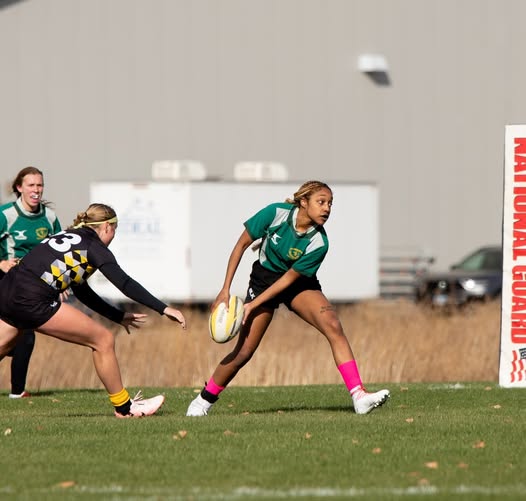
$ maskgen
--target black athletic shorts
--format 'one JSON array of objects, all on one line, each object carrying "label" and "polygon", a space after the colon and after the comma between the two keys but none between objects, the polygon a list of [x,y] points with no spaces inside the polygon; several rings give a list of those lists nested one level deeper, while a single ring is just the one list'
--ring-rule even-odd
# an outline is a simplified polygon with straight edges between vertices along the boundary
[{"label": "black athletic shorts", "polygon": [[[322,291],[321,286],[316,276],[308,277],[302,275],[290,286],[275,297],[260,305],[267,308],[276,309],[280,304],[284,304],[291,310],[291,302],[298,294],[306,290],[317,290]],[[284,274],[271,271],[262,266],[258,259],[253,264],[249,282],[247,293],[245,300],[246,303],[250,302],[271,286],[275,282]]]},{"label": "black athletic shorts", "polygon": [[17,267],[13,267],[0,282],[0,319],[11,325],[20,329],[35,329],[46,323],[56,312],[60,306],[59,292],[55,290],[43,281]]}]

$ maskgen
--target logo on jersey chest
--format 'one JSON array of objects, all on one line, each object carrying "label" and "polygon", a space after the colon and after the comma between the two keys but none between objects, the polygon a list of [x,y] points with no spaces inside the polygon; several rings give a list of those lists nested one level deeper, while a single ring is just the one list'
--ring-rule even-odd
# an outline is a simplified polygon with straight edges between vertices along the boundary
[{"label": "logo on jersey chest", "polygon": [[[47,227],[43,227],[35,229],[35,233],[36,237],[38,240],[42,240],[47,237],[49,232]],[[29,230],[13,230],[14,235],[13,236],[14,240],[28,240],[26,233]]]},{"label": "logo on jersey chest", "polygon": [[281,236],[276,233],[275,233],[271,235],[270,239],[274,245],[278,245],[278,239],[282,238]]},{"label": "logo on jersey chest", "polygon": [[288,251],[287,255],[290,259],[295,260],[299,259],[303,253],[304,252],[299,249],[295,248],[290,248]]},{"label": "logo on jersey chest", "polygon": [[15,234],[13,236],[14,239],[17,240],[27,240],[27,236],[25,234],[26,230],[13,230]]},{"label": "logo on jersey chest", "polygon": [[42,228],[38,228],[36,231],[36,235],[39,241],[47,237],[48,235],[48,229],[44,227]]}]

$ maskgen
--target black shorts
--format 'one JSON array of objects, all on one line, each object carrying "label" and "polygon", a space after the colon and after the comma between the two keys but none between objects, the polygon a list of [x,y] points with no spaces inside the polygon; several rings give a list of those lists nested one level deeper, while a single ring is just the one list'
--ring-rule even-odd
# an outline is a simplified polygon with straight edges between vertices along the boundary
[{"label": "black shorts", "polygon": [[[276,309],[281,304],[285,304],[290,310],[292,300],[300,293],[306,290],[317,290],[322,291],[321,286],[316,276],[308,277],[302,275],[290,286],[273,298],[265,302],[261,306],[272,309]],[[279,273],[271,271],[262,266],[259,260],[253,263],[249,284],[245,301],[247,303],[253,300],[267,289],[281,277],[285,273]]]},{"label": "black shorts", "polygon": [[14,266],[0,282],[0,319],[11,325],[20,329],[36,329],[46,323],[56,312],[60,306],[59,293],[37,277],[21,272],[20,268]]}]

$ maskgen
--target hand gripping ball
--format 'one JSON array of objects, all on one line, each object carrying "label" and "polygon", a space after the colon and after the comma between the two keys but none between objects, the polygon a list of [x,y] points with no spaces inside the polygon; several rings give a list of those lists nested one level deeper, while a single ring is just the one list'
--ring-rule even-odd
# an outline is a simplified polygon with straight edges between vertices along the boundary
[{"label": "hand gripping ball", "polygon": [[212,339],[218,343],[225,343],[237,336],[240,330],[244,314],[243,299],[231,294],[228,307],[228,309],[225,303],[221,303],[214,309],[209,318],[209,332]]}]

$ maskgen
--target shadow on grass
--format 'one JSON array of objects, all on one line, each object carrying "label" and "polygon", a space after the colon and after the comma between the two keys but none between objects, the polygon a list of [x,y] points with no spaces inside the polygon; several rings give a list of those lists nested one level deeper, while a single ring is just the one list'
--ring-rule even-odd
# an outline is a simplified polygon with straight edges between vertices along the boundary
[{"label": "shadow on grass", "polygon": [[[322,405],[314,407],[310,405],[306,406],[281,406],[271,407],[263,409],[259,408],[252,409],[246,408],[236,409],[228,408],[222,409],[218,408],[211,411],[207,418],[215,416],[219,417],[249,415],[268,415],[284,413],[315,412],[327,412],[350,413],[354,414],[353,406],[324,406]],[[158,413],[161,415],[176,415],[179,417],[185,417],[186,407],[183,414],[177,411],[169,410],[163,410]]]}]

